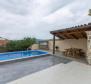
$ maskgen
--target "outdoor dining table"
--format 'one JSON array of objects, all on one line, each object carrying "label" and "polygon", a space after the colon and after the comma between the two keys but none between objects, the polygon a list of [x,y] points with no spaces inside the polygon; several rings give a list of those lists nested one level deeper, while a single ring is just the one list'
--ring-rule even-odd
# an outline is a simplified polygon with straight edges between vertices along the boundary
[{"label": "outdoor dining table", "polygon": [[69,57],[73,57],[78,58],[81,56],[82,50],[83,49],[73,48],[68,48],[70,49],[65,49],[65,55]]}]

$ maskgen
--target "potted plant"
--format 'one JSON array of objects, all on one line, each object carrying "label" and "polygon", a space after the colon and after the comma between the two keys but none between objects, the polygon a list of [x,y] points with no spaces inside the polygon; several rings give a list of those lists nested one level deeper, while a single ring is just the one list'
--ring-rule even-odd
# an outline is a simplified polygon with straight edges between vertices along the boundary
[{"label": "potted plant", "polygon": [[55,47],[56,51],[59,51],[59,47],[57,46]]}]

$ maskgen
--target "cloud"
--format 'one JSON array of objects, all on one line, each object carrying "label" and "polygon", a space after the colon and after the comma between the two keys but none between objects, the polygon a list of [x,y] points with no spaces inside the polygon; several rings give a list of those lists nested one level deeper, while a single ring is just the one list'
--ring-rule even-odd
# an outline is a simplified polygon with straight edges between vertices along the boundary
[{"label": "cloud", "polygon": [[73,25],[82,24],[90,22],[91,19],[90,18],[88,15],[88,11],[91,7],[89,3],[91,2],[91,1],[87,0],[79,0],[81,1],[77,0],[73,0],[75,1],[69,4],[64,7],[61,8],[55,12],[44,18],[44,20],[51,24],[53,24],[60,25],[60,26],[64,25],[64,28],[67,24],[67,26],[71,26],[73,23]]},{"label": "cloud", "polygon": [[30,36],[35,37],[41,39],[47,39],[51,38],[51,36],[50,31],[53,30],[67,27],[80,24],[87,23],[91,21],[91,19],[87,14],[90,7],[91,9],[90,3],[91,1],[87,0],[65,0],[67,1],[61,0],[2,0],[4,1],[0,1],[0,36],[3,37],[10,39],[18,39],[22,38],[26,36]]}]

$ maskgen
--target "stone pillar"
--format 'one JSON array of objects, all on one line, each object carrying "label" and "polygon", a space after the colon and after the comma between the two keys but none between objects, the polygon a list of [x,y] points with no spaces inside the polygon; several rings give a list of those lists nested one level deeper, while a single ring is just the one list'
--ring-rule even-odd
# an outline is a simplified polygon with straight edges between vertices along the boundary
[{"label": "stone pillar", "polygon": [[87,60],[90,65],[91,63],[91,31],[86,31],[87,35]]}]

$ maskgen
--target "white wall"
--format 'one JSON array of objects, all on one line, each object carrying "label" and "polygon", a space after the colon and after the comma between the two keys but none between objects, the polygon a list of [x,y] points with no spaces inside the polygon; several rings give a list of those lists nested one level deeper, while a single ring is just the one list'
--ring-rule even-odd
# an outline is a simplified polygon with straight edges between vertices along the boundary
[{"label": "white wall", "polygon": [[[56,43],[55,41],[56,46],[59,46],[59,50],[62,51],[64,51],[64,49],[71,48],[79,48],[84,50],[84,52],[87,52],[87,39],[77,39],[79,40],[75,39],[67,39],[65,40],[56,40]],[[49,49],[52,50],[53,48],[53,41],[51,40],[49,40]]]}]

